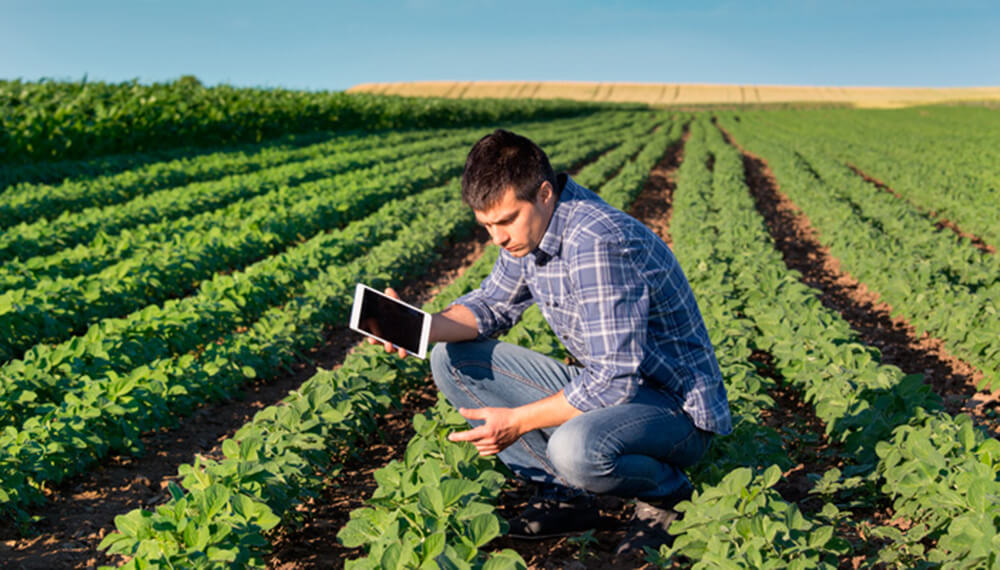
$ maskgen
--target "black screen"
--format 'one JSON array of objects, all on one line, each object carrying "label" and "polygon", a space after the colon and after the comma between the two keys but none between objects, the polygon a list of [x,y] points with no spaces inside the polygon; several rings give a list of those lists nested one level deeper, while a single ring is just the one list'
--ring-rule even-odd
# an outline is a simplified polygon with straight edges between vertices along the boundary
[{"label": "black screen", "polygon": [[424,315],[420,312],[384,296],[364,288],[358,324],[358,328],[374,335],[408,351],[415,354],[419,353],[421,333]]}]

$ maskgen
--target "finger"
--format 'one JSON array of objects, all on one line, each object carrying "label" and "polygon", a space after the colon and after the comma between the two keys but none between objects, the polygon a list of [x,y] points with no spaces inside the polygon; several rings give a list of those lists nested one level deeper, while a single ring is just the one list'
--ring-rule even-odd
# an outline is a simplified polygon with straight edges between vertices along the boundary
[{"label": "finger", "polygon": [[407,354],[407,351],[403,348],[398,348],[398,349],[397,353],[400,358],[405,358]]},{"label": "finger", "polygon": [[398,299],[399,299],[399,296],[393,288],[390,287],[385,289],[385,294],[393,298]]},{"label": "finger", "polygon": [[461,408],[458,410],[461,415],[467,419],[478,420],[486,420],[488,415],[487,408]]},{"label": "finger", "polygon": [[489,433],[485,426],[480,426],[469,430],[458,432],[454,432],[448,435],[448,439],[453,442],[466,441],[476,441],[484,438]]},{"label": "finger", "polygon": [[371,337],[366,337],[366,340],[368,344],[372,344],[373,345],[378,343],[379,342],[375,339]]}]

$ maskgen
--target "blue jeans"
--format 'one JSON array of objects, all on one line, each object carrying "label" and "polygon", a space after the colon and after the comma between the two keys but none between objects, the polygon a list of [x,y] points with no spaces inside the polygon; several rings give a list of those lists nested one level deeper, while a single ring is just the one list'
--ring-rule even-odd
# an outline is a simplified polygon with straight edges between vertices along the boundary
[{"label": "blue jeans", "polygon": [[[590,411],[573,418],[559,426],[529,432],[499,454],[499,458],[518,476],[550,487],[556,496],[577,494],[581,491],[652,500],[669,500],[688,491],[691,485],[682,469],[696,463],[708,448],[712,435],[695,427],[676,398],[642,384],[636,397],[629,403]],[[570,366],[525,348],[491,339],[456,343],[439,343],[430,354],[434,382],[453,406],[465,408],[492,407],[516,407],[536,401],[558,392],[583,370],[578,367]],[[469,421],[474,426],[483,422]]]}]

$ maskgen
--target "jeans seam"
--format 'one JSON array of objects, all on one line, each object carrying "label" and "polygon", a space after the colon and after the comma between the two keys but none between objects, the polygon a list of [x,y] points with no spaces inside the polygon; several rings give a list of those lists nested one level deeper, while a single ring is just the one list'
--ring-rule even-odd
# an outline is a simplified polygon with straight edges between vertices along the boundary
[{"label": "jeans seam", "polygon": [[488,362],[480,360],[467,360],[453,364],[453,372],[457,372],[458,368],[466,366],[476,366],[486,368],[493,371],[498,371],[508,376],[521,383],[543,392],[549,392],[548,388],[537,384],[527,378],[516,373]]}]

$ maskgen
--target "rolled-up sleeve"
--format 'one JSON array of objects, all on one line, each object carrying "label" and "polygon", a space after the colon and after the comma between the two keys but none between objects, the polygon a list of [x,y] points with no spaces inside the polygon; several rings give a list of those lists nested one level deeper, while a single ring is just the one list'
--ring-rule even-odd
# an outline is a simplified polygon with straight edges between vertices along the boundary
[{"label": "rolled-up sleeve", "polygon": [[579,294],[580,313],[583,341],[587,354],[581,358],[585,370],[566,386],[564,393],[569,403],[583,412],[630,402],[637,392],[641,379],[639,369],[643,361],[650,301],[649,290],[631,259],[630,245],[614,236],[602,236],[584,243],[568,256],[570,260],[570,278]]},{"label": "rolled-up sleeve", "polygon": [[509,330],[522,314],[534,301],[518,262],[505,251],[501,251],[489,276],[482,282],[480,287],[460,297],[453,303],[467,307],[475,316],[480,337],[487,337]]}]

